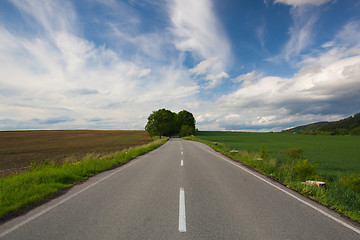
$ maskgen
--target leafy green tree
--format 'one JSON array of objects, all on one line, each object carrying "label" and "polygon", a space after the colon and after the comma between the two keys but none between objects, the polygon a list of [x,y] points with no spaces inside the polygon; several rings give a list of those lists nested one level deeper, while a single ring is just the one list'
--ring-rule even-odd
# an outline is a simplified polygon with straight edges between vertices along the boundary
[{"label": "leafy green tree", "polygon": [[186,110],[182,110],[176,115],[175,120],[175,121],[178,131],[181,131],[182,126],[186,125],[187,126],[191,129],[192,135],[195,131],[195,125],[196,121],[192,113],[191,113]]},{"label": "leafy green tree", "polygon": [[175,132],[176,131],[175,118],[176,114],[166,109],[160,109],[157,111],[153,111],[151,115],[148,117],[148,121],[145,127],[145,130],[149,132],[150,136],[162,136],[169,135]]},{"label": "leafy green tree", "polygon": [[191,126],[187,125],[182,125],[180,131],[180,133],[181,137],[193,135],[195,131],[194,130]]},{"label": "leafy green tree", "polygon": [[160,109],[157,111],[153,111],[148,118],[148,121],[144,129],[152,136],[161,136],[174,134],[179,133],[183,136],[191,135],[195,133],[195,119],[193,116],[193,114],[185,110],[180,111],[178,114],[174,113],[169,110],[165,109]]}]

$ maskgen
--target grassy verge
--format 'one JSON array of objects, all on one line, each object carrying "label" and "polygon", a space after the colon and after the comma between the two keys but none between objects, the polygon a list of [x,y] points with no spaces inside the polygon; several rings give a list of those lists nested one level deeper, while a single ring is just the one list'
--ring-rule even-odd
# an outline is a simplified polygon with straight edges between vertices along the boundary
[{"label": "grassy verge", "polygon": [[[231,152],[232,149],[222,143],[217,143],[216,145],[212,142],[203,140],[192,136],[184,139],[201,142],[208,145],[217,151],[222,153],[237,161],[241,162],[270,177],[290,188],[326,206],[339,212],[353,220],[360,222],[360,175],[356,174],[339,176],[336,180],[328,181],[316,171],[316,167],[309,163],[307,159],[303,159],[301,155],[302,153],[301,149],[295,148],[291,148],[287,149],[287,159],[284,161],[280,161],[275,158],[271,157],[266,149],[262,148],[260,152],[256,153],[248,151]],[[305,180],[314,180],[321,181],[326,180],[326,187],[320,188],[302,184]]]},{"label": "grassy verge", "polygon": [[35,163],[27,172],[16,175],[12,175],[4,178],[0,178],[0,218],[8,214],[40,201],[50,196],[55,194],[61,190],[98,173],[121,165],[136,157],[152,150],[167,142],[168,138],[160,138],[148,144],[135,147],[128,148],[114,154],[98,158],[96,155],[89,155],[81,161],[77,162],[66,162],[62,164],[55,164],[54,162],[46,161],[39,165]]}]

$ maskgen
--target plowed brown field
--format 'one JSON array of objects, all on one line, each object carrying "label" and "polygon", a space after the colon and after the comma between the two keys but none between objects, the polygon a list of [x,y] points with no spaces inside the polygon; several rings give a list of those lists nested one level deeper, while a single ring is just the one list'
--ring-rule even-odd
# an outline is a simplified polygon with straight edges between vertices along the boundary
[{"label": "plowed brown field", "polygon": [[6,131],[0,132],[0,177],[21,171],[25,171],[28,166],[32,163],[38,163],[45,160],[48,160],[60,163],[66,159],[79,160],[90,153],[103,155],[121,150],[133,146],[145,144],[151,142],[152,140],[146,131],[105,130],[42,130],[40,131]]}]

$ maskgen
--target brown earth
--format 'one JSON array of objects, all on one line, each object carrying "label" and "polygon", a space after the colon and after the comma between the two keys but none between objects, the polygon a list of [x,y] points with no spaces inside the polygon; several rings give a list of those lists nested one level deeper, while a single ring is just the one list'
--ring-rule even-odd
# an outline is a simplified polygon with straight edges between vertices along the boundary
[{"label": "brown earth", "polygon": [[6,131],[0,132],[0,178],[11,173],[24,172],[31,163],[39,163],[45,160],[53,161],[57,163],[60,163],[67,159],[74,161],[78,161],[90,153],[101,155],[105,155],[111,153],[133,146],[144,144],[151,142],[152,140],[146,131],[107,130],[42,130],[38,131]]}]

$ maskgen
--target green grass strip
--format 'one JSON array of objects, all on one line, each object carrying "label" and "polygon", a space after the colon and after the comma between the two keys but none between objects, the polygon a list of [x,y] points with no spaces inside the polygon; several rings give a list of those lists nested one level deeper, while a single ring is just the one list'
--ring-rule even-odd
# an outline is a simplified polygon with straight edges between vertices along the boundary
[{"label": "green grass strip", "polygon": [[78,182],[86,179],[100,172],[114,168],[121,165],[138,156],[146,153],[160,146],[166,142],[169,138],[160,138],[148,144],[123,150],[114,154],[102,157],[97,157],[91,154],[83,160],[75,163],[70,162],[66,162],[60,165],[48,161],[40,166],[34,166],[28,171],[24,173],[10,176],[4,178],[0,178],[0,217],[19,210],[37,202],[41,201]]},{"label": "green grass strip", "polygon": [[245,151],[239,151],[236,153],[232,153],[229,147],[222,143],[215,144],[197,137],[192,136],[190,137],[184,137],[184,139],[200,142],[205,144],[220,152],[236,161],[241,162],[285,185],[286,186],[340,213],[360,223],[360,193],[359,189],[360,177],[359,175],[353,175],[341,177],[340,179],[333,181],[326,180],[326,188],[319,188],[315,186],[309,186],[300,183],[311,179],[320,181],[325,179],[316,173],[315,167],[303,159],[301,160],[282,162],[278,161],[274,158],[269,157],[264,148],[260,153],[256,153]]}]

